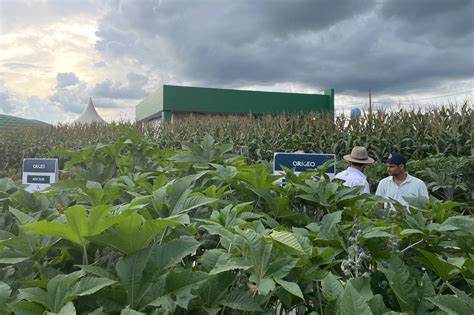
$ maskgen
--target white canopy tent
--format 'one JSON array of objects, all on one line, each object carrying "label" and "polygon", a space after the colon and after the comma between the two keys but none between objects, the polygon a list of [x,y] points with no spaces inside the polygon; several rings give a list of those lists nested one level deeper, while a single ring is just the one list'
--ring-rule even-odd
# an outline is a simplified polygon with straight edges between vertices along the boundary
[{"label": "white canopy tent", "polygon": [[77,123],[87,124],[96,123],[106,123],[103,119],[97,112],[91,98],[89,98],[89,102],[87,106],[84,110],[82,114],[74,121]]}]

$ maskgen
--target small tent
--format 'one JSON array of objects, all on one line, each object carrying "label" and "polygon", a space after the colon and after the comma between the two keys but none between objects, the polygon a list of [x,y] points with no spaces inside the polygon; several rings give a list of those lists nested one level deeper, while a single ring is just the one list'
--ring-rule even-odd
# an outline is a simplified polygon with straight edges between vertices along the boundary
[{"label": "small tent", "polygon": [[74,121],[77,123],[87,124],[96,123],[106,123],[103,119],[97,112],[91,98],[89,98],[89,102],[87,106],[84,110],[82,114]]}]

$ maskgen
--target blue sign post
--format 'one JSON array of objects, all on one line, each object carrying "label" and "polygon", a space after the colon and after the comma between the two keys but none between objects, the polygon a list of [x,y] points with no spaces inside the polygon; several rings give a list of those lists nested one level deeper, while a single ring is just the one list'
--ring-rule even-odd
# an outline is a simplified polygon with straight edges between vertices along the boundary
[{"label": "blue sign post", "polygon": [[334,162],[325,172],[327,174],[331,177],[335,176],[335,158],[336,160],[335,154],[328,154],[306,153],[295,153],[276,152],[274,155],[274,173],[279,173],[283,172],[282,165],[290,169],[294,169],[296,173],[303,172],[303,171],[316,169],[321,166],[328,161],[333,160]]}]

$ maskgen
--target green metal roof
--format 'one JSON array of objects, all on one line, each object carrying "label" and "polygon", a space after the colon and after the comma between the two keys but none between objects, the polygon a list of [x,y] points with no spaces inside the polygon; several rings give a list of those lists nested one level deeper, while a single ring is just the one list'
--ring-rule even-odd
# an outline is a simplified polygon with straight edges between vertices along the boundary
[{"label": "green metal roof", "polygon": [[284,114],[299,113],[322,112],[334,113],[334,89],[325,90],[323,94],[310,94],[275,92],[240,90],[193,87],[183,86],[163,85],[163,87],[146,98],[136,106],[136,118],[138,121],[158,117],[162,115],[170,114],[179,112],[198,113],[241,114]]},{"label": "green metal roof", "polygon": [[5,129],[26,128],[30,128],[45,127],[50,125],[46,123],[41,121],[29,119],[26,119],[8,115],[0,114],[0,129]]}]

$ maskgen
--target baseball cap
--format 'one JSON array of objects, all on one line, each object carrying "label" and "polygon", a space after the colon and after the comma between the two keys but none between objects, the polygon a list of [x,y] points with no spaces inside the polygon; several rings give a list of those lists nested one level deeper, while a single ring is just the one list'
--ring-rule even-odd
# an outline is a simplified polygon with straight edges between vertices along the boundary
[{"label": "baseball cap", "polygon": [[406,157],[405,157],[401,154],[398,152],[392,152],[385,161],[386,164],[391,164],[398,165],[403,164],[405,165],[407,161]]}]

